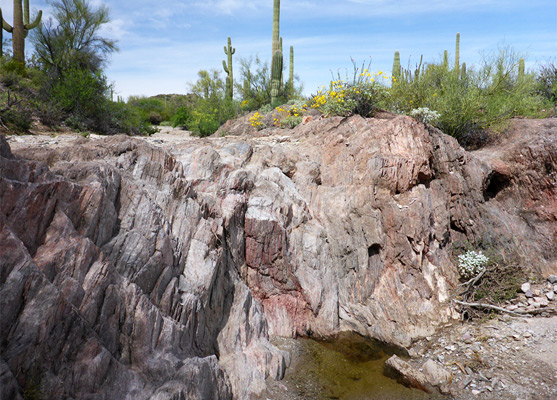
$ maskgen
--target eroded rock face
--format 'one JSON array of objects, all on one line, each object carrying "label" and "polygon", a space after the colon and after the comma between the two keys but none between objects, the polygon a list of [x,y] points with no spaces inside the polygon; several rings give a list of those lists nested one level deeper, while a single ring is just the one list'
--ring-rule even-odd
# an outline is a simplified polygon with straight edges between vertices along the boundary
[{"label": "eroded rock face", "polygon": [[266,377],[281,379],[289,358],[269,343],[269,335],[333,335],[346,329],[402,346],[430,333],[453,316],[448,298],[459,277],[449,255],[456,240],[485,241],[526,262],[523,266],[546,274],[557,271],[556,222],[557,121],[546,120],[547,129],[528,134],[528,152],[520,142],[473,154],[464,151],[455,140],[406,117],[368,120],[357,117],[314,120],[291,131],[268,130],[264,135],[201,139],[155,137],[147,145],[143,140],[118,137],[76,141],[43,147],[12,143],[13,157],[3,137],[0,143],[0,230],[2,350],[1,380],[19,392],[37,378],[46,394],[66,393],[73,398],[176,398],[247,398],[264,390]]}]

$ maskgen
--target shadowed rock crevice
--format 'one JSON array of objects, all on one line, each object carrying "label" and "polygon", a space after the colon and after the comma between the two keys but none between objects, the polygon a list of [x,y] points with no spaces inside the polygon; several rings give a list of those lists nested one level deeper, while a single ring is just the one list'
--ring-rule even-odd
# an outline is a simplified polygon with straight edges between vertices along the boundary
[{"label": "shadowed rock crevice", "polygon": [[500,173],[495,171],[488,176],[485,184],[484,195],[484,200],[488,201],[495,198],[498,194],[507,188],[511,185],[511,178]]}]

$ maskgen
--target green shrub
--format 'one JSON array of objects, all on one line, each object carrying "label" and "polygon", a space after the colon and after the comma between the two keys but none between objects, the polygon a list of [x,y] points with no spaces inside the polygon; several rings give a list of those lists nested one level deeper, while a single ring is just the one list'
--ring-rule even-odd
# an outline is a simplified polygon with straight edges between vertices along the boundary
[{"label": "green shrub", "polygon": [[318,91],[317,95],[313,96],[310,102],[311,108],[318,109],[326,116],[347,116],[356,114],[366,117],[371,117],[380,104],[388,94],[387,88],[385,87],[384,82],[392,78],[380,71],[376,73],[369,72],[370,64],[366,69],[364,63],[359,69],[352,59],[354,69],[354,73],[351,83],[347,78],[343,79],[339,76],[330,83],[328,91],[324,88]]},{"label": "green shrub", "polygon": [[172,117],[170,121],[173,127],[180,127],[187,128],[191,118],[191,114],[189,110],[185,107],[180,107]]},{"label": "green shrub", "polygon": [[554,63],[548,62],[547,64],[540,67],[539,74],[537,78],[537,93],[543,97],[549,100],[551,104],[554,108],[557,104],[557,67]]},{"label": "green shrub", "polygon": [[171,115],[166,106],[164,101],[161,99],[153,97],[143,97],[131,96],[127,102],[128,105],[136,109],[140,117],[145,121],[153,125],[159,125],[164,120],[170,119]]},{"label": "green shrub", "polygon": [[482,145],[490,138],[486,132],[496,133],[504,130],[509,119],[515,116],[535,117],[544,116],[539,112],[547,107],[547,101],[536,91],[537,85],[533,74],[527,74],[519,79],[518,70],[520,57],[507,47],[485,58],[479,70],[468,68],[465,76],[449,69],[444,63],[430,64],[416,78],[395,80],[389,90],[390,95],[383,98],[384,107],[398,113],[410,114],[413,109],[426,108],[437,111],[440,115],[433,124],[444,132],[458,139],[461,144],[468,146]]},{"label": "green shrub", "polygon": [[283,128],[287,128],[291,129],[294,128],[302,122],[302,117],[300,116],[289,116],[284,119],[285,120],[280,121],[280,127]]}]

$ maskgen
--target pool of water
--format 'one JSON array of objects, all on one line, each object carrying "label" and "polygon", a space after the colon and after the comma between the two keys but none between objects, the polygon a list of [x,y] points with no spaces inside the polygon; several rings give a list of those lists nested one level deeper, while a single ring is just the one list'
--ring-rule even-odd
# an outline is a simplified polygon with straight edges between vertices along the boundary
[{"label": "pool of water", "polygon": [[273,385],[266,397],[276,399],[312,399],[367,400],[432,399],[431,395],[418,390],[410,389],[383,375],[383,364],[393,354],[401,355],[397,349],[382,344],[352,333],[345,333],[333,339],[327,340],[316,340],[304,338],[296,339],[288,339],[278,338],[274,340],[274,344],[291,354],[291,364],[286,373],[284,380]]}]

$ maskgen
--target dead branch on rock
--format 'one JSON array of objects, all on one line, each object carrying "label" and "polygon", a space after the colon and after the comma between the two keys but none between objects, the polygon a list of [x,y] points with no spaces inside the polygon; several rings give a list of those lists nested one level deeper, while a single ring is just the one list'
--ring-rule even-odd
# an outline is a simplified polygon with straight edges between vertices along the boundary
[{"label": "dead branch on rock", "polygon": [[495,310],[501,312],[516,316],[525,317],[530,317],[530,316],[544,312],[548,312],[551,313],[555,311],[547,307],[540,307],[532,310],[526,311],[521,311],[513,310],[515,311],[508,310],[504,308],[489,304],[479,303],[472,303],[461,301],[454,299],[453,302],[460,305],[475,308],[479,308]]},{"label": "dead branch on rock", "polygon": [[483,268],[479,274],[472,278],[470,280],[459,285],[459,287],[467,287],[459,294],[462,295],[466,295],[465,298],[469,294],[471,290],[478,282],[483,276],[486,272],[487,268]]}]

